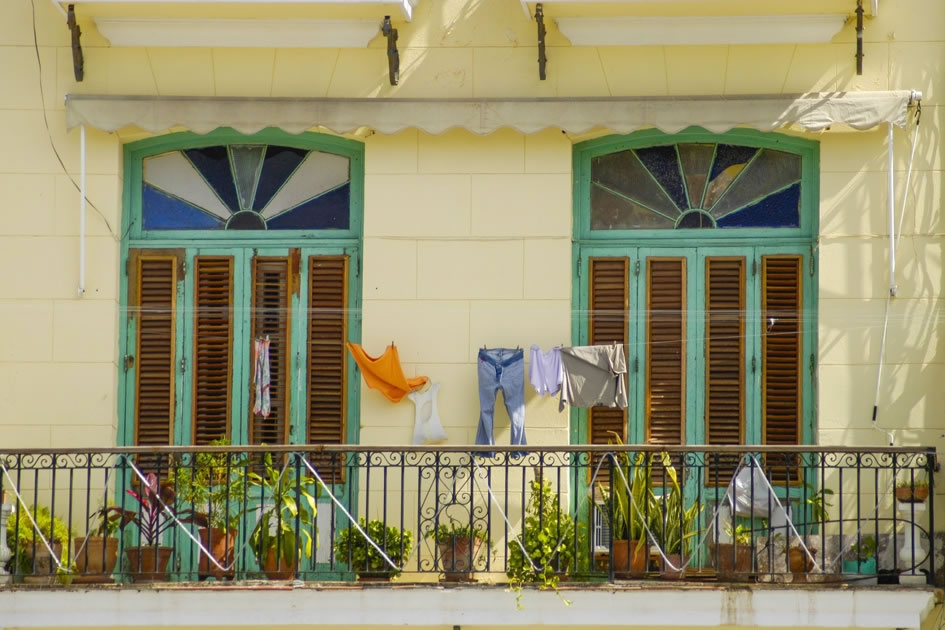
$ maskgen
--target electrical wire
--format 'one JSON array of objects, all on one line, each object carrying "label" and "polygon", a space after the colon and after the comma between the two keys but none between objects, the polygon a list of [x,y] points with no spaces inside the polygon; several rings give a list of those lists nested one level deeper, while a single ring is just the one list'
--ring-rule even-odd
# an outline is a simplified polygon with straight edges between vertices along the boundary
[{"label": "electrical wire", "polygon": [[[81,193],[81,188],[67,168],[54,142],[48,120],[45,104],[45,96],[42,79],[42,65],[38,42],[35,0],[29,0],[31,9],[34,50],[38,67],[38,81],[41,100],[40,106],[46,131],[50,146],[63,172],[69,179],[77,191]],[[86,202],[99,216],[105,225],[110,235],[117,242],[121,241],[102,211],[86,196]]]}]

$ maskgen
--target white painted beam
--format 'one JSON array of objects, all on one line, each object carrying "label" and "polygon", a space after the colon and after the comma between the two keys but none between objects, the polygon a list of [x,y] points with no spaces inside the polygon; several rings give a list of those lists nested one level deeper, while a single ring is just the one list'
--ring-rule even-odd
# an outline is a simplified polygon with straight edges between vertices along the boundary
[{"label": "white painted beam", "polygon": [[380,8],[387,6],[398,6],[405,20],[409,22],[412,18],[414,8],[421,0],[51,0],[59,7],[60,11],[69,4],[88,4],[103,5],[110,4],[115,5],[124,4],[128,5],[141,4],[178,4],[182,5],[193,4],[264,4],[274,5],[278,4],[299,5],[303,4],[312,5],[322,4],[327,5],[348,4],[353,5],[376,5]]},{"label": "white painted beam", "polygon": [[180,585],[164,588],[112,588],[0,589],[0,623],[7,627],[26,628],[61,626],[90,628],[158,626],[273,627],[296,626],[506,626],[524,627],[550,625],[562,627],[625,626],[631,619],[634,627],[696,627],[729,626],[850,628],[919,628],[935,604],[932,589],[895,587],[826,587],[778,585],[726,587],[701,585],[675,587],[659,584],[641,586],[562,589],[561,595],[572,603],[566,607],[556,593],[524,589],[521,610],[516,607],[516,595],[499,586],[442,587],[421,585],[393,586],[386,584],[369,587],[320,585],[302,586],[264,584],[257,587]]},{"label": "white painted beam", "polygon": [[224,19],[206,18],[184,19],[146,18],[115,18],[97,17],[94,21],[100,33],[115,47],[215,47],[310,48],[364,48],[380,31],[380,21],[359,19]]},{"label": "white painted beam", "polygon": [[660,45],[767,44],[798,43],[828,43],[842,28],[847,16],[842,14],[823,15],[700,16],[696,17],[626,17],[614,16],[601,18],[559,17],[556,22],[562,34],[575,46]]}]

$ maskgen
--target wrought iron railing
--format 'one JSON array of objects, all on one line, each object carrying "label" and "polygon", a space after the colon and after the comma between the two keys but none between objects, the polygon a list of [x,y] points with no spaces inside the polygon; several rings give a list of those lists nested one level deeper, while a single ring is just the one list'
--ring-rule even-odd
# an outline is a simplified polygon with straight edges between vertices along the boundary
[{"label": "wrought iron railing", "polygon": [[485,579],[556,586],[559,580],[605,582],[626,579],[667,579],[844,583],[932,583],[939,564],[930,533],[934,531],[933,450],[921,448],[584,446],[519,448],[318,446],[293,445],[249,447],[157,447],[0,451],[0,475],[6,495],[8,568],[13,583],[120,582],[277,579],[336,580],[397,578],[406,581]]}]

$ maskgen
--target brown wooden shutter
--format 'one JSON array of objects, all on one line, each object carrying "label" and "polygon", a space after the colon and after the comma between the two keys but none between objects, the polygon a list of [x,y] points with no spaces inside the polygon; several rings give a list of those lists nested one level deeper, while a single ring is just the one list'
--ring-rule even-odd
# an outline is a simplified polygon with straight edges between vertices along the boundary
[{"label": "brown wooden shutter", "polygon": [[647,263],[647,299],[648,319],[646,341],[647,358],[646,363],[646,394],[645,411],[646,441],[653,444],[676,445],[684,443],[685,437],[684,427],[686,404],[685,390],[686,364],[686,258],[648,258]]},{"label": "brown wooden shutter", "polygon": [[[291,309],[291,297],[294,289],[292,257],[265,257],[257,256],[252,259],[252,308],[250,350],[250,410],[249,436],[251,444],[283,444],[287,442],[287,435],[289,408]],[[270,394],[271,408],[269,416],[265,418],[252,412],[255,399],[254,370],[254,339],[268,337],[270,341]]]},{"label": "brown wooden shutter", "polygon": [[[710,445],[735,445],[744,443],[744,412],[745,398],[744,383],[745,261],[744,257],[711,257],[706,259],[705,300],[706,317],[705,324],[705,442]],[[710,486],[723,486],[728,483],[738,464],[740,456],[724,454],[708,458],[705,479]]]},{"label": "brown wooden shutter", "polygon": [[[344,256],[314,256],[309,259],[308,368],[308,416],[307,441],[313,444],[343,444],[346,440],[346,358],[347,320],[346,311],[348,287],[347,280],[348,257]],[[314,461],[324,479],[339,482],[343,480],[343,457],[316,456]]]},{"label": "brown wooden shutter", "polygon": [[176,299],[180,259],[177,253],[132,251],[129,260],[129,292],[131,296],[132,317],[137,317],[135,348],[135,445],[167,445],[172,443],[175,413],[175,358]]},{"label": "brown wooden shutter", "polygon": [[[618,343],[627,345],[629,300],[628,279],[629,260],[623,256],[612,258],[590,258],[589,317],[589,343],[593,345]],[[618,435],[622,442],[627,442],[627,414],[625,409],[606,407],[591,408],[588,414],[588,441],[592,444],[606,444],[615,442],[614,436]]]},{"label": "brown wooden shutter", "polygon": [[763,277],[763,326],[762,343],[764,444],[776,444],[795,445],[800,443],[800,426],[802,406],[802,299],[801,286],[802,260],[800,256],[765,256],[762,263]]},{"label": "brown wooden shutter", "polygon": [[[767,445],[797,445],[801,442],[802,388],[802,333],[803,329],[802,304],[802,256],[764,256],[762,260],[762,374],[763,384],[762,397],[763,443]],[[767,458],[771,477],[783,481],[789,474],[791,482],[798,481],[796,469],[775,465],[776,455]]]},{"label": "brown wooden shutter", "polygon": [[706,445],[735,445],[743,443],[744,399],[744,364],[745,258],[706,258],[706,319],[705,360],[706,390],[705,397]]},{"label": "brown wooden shutter", "polygon": [[194,319],[193,444],[204,445],[221,438],[229,438],[231,399],[233,316],[233,258],[228,256],[197,256],[194,265]]}]

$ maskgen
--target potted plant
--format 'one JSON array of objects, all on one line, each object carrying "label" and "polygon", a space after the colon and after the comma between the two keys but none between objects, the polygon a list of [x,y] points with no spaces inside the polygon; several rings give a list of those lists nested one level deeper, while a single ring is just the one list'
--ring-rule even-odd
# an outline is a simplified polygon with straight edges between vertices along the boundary
[{"label": "potted plant", "polygon": [[[68,574],[71,567],[66,549],[72,535],[67,525],[61,519],[52,516],[50,509],[44,506],[38,506],[32,514],[36,528],[25,514],[26,505],[19,500],[17,510],[8,517],[7,526],[7,545],[14,554],[14,562],[11,566],[11,572],[20,575],[27,582],[56,583],[61,581],[58,577],[59,573]],[[41,538],[46,540],[59,561],[58,565]],[[37,536],[37,529],[42,537]]]},{"label": "potted plant", "polygon": [[897,483],[895,491],[896,498],[899,502],[908,503],[922,503],[928,498],[929,492],[929,483],[927,479],[923,478],[914,478],[900,479]]},{"label": "potted plant", "polygon": [[[665,579],[682,579],[686,572],[682,567],[691,551],[692,541],[697,532],[697,521],[702,511],[703,505],[694,502],[688,509],[684,508],[685,499],[674,469],[670,464],[668,453],[663,453],[661,459],[666,475],[670,481],[670,486],[662,497],[655,499],[654,511],[658,516],[659,522],[653,531],[668,561],[661,568],[661,576]],[[669,564],[673,565],[676,569],[671,568]]]},{"label": "potted plant", "polygon": [[[655,497],[652,488],[652,458],[639,453],[631,460],[630,453],[619,451],[616,455],[618,471],[612,474],[612,488],[599,484],[600,505],[605,517],[609,521],[611,529],[614,576],[622,578],[642,576],[646,571],[648,555],[644,519],[649,517],[651,525],[658,523],[658,518],[653,509]],[[615,435],[617,445],[623,445],[621,439]]]},{"label": "potted plant", "polygon": [[376,545],[387,555],[397,568],[391,567],[375,546],[368,543],[362,532],[352,526],[340,530],[334,543],[334,551],[338,560],[346,563],[357,573],[359,581],[384,580],[400,575],[402,567],[412,552],[413,532],[390,526],[385,527],[384,521],[372,520],[366,523],[362,517],[358,522],[361,528]]},{"label": "potted plant", "polygon": [[861,583],[876,583],[877,567],[876,559],[877,545],[875,537],[868,535],[861,538],[859,543],[852,545],[850,559],[844,559],[842,565],[844,574],[857,575],[865,575],[873,577],[857,580]]},{"label": "potted plant", "polygon": [[441,566],[447,582],[472,581],[472,571],[484,566],[484,558],[481,554],[484,545],[488,544],[488,533],[483,529],[468,523],[460,524],[457,520],[450,519],[450,524],[442,524],[426,532],[425,537],[432,540],[436,543]]},{"label": "potted plant", "polygon": [[125,552],[129,565],[129,574],[134,582],[150,582],[166,580],[168,573],[168,565],[174,548],[160,545],[162,536],[176,524],[172,517],[176,506],[176,496],[171,484],[165,482],[159,486],[157,476],[148,472],[145,483],[141,484],[139,491],[131,489],[126,490],[127,495],[133,498],[137,504],[137,510],[125,510],[117,505],[106,508],[107,513],[116,513],[120,515],[119,528],[123,531],[128,524],[133,524],[138,528],[139,544],[125,547]]},{"label": "potted plant", "polygon": [[[232,567],[238,530],[239,502],[243,497],[246,460],[232,461],[230,453],[216,453],[198,452],[182,465],[173,468],[169,481],[175,485],[178,498],[191,505],[188,521],[199,526],[198,533],[202,547],[208,551],[216,563],[212,563],[202,550],[198,566],[198,579],[205,579],[212,576],[217,579],[232,578],[236,572]],[[227,439],[211,441],[210,446],[228,446]]]},{"label": "potted plant", "polygon": [[726,524],[725,531],[733,542],[727,543],[717,542],[717,561],[716,568],[718,575],[724,579],[735,581],[747,581],[748,575],[752,568],[751,529],[740,523],[733,529],[731,524]]},{"label": "potted plant", "polygon": [[[265,453],[262,474],[251,471],[247,476],[251,496],[260,496],[262,511],[250,536],[249,541],[260,567],[270,579],[292,579],[297,572],[301,556],[311,558],[315,541],[311,532],[317,512],[316,504],[317,490],[314,478],[302,475],[296,476],[296,470],[290,466],[282,470],[274,468],[271,453]],[[314,496],[310,488],[316,489]]]},{"label": "potted plant", "polygon": [[117,534],[121,524],[121,511],[115,506],[105,506],[93,513],[90,519],[97,519],[97,523],[85,537],[78,537],[74,538],[75,550],[75,562],[78,575],[76,582],[106,582],[111,580],[110,576],[117,564],[118,542]]},{"label": "potted plant", "polygon": [[513,589],[519,589],[526,583],[537,583],[540,589],[556,589],[561,579],[584,568],[581,564],[586,559],[582,557],[579,561],[576,551],[587,547],[586,534],[581,524],[575,522],[567,511],[561,509],[558,496],[547,481],[535,479],[530,482],[530,495],[526,506],[522,533],[509,543],[507,576]]}]

